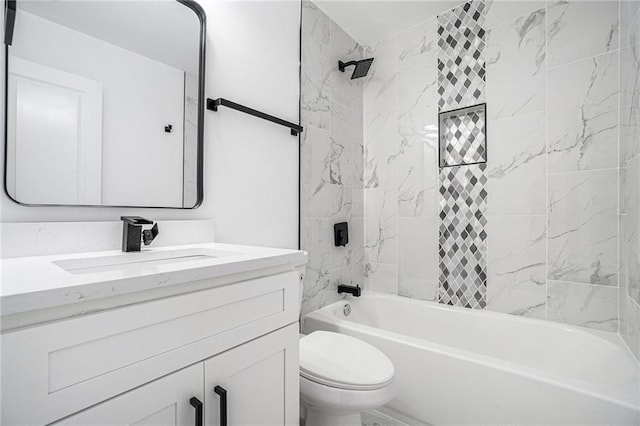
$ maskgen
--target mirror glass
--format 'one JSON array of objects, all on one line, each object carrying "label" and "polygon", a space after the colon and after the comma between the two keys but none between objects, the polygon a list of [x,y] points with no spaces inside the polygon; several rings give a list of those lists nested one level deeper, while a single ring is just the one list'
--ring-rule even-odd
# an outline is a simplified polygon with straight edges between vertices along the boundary
[{"label": "mirror glass", "polygon": [[[7,45],[6,118],[7,123],[5,184],[8,195],[19,203],[31,205],[73,205],[196,208],[202,200],[202,178],[204,15],[193,2],[171,0],[135,1],[18,0],[8,3],[5,41]],[[11,32],[12,8],[16,9]]]}]

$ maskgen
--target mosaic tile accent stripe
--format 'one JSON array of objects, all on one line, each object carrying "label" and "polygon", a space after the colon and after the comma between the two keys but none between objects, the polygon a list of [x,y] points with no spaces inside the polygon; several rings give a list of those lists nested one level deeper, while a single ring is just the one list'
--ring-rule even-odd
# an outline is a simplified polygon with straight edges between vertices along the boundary
[{"label": "mosaic tile accent stripe", "polygon": [[438,16],[439,51],[438,56],[439,103],[440,111],[449,110],[485,102],[485,76],[486,72],[485,53],[485,31],[483,27],[485,19],[485,1],[471,1]]},{"label": "mosaic tile accent stripe", "polygon": [[487,222],[486,216],[487,202],[485,164],[449,167],[440,169],[440,212],[439,245],[440,270],[439,283],[439,302],[451,305],[483,309],[486,305],[487,257],[486,234],[485,229]]},{"label": "mosaic tile accent stripe", "polygon": [[473,0],[438,16],[438,73],[439,111],[449,111],[440,115],[440,173],[439,280],[438,298],[440,303],[478,309],[486,308],[487,280],[487,256],[486,213],[487,209],[486,174],[486,118],[484,112],[473,108],[471,114],[460,114],[449,110],[458,110],[483,103],[485,98],[485,37],[484,22],[485,0]]},{"label": "mosaic tile accent stripe", "polygon": [[440,167],[444,167],[482,163],[486,163],[486,124],[485,103],[476,106],[440,113],[439,122],[440,133],[439,150],[439,161]]}]

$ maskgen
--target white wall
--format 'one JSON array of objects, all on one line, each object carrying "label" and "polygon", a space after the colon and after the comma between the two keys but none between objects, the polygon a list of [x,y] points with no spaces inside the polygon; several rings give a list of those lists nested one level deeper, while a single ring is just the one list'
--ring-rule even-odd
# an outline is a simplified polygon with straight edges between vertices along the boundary
[{"label": "white wall", "polygon": [[[229,110],[222,110],[217,113],[207,112],[205,123],[205,196],[203,205],[195,210],[57,207],[26,207],[15,204],[3,193],[0,197],[0,221],[5,222],[29,222],[118,220],[121,215],[136,214],[155,219],[197,219],[214,218],[218,224],[217,241],[288,247],[297,247],[297,200],[298,140],[290,135],[287,129]],[[268,112],[294,122],[298,122],[299,76],[299,3],[294,1],[280,2],[225,2],[201,0],[208,17],[206,94],[210,97],[224,97]]]},{"label": "white wall", "polygon": [[[216,113],[211,113],[208,122],[208,135],[207,146],[214,154],[209,164],[207,182],[211,185],[214,217],[217,224],[217,237],[220,241],[297,248],[298,138],[291,136],[288,129],[232,110],[222,108]],[[213,98],[223,97],[293,122],[299,121],[299,56],[300,6],[298,2],[243,2],[206,2],[209,26],[208,64],[208,95]]]}]

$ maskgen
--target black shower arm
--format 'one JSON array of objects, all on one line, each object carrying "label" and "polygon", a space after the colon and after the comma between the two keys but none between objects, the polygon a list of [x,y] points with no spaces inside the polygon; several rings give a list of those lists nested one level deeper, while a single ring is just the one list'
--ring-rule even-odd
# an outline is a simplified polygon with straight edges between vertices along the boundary
[{"label": "black shower arm", "polygon": [[346,62],[339,61],[339,70],[342,72],[344,72],[346,67],[354,65],[357,65],[358,61],[353,60],[345,63]]}]

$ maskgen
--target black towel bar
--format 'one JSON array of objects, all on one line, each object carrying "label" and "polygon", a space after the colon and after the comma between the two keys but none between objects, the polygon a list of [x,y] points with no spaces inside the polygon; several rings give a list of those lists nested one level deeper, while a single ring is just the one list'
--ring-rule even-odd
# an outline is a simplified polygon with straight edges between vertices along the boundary
[{"label": "black towel bar", "polygon": [[296,136],[303,131],[303,127],[299,125],[289,122],[262,112],[236,103],[223,98],[213,99],[207,98],[207,110],[217,111],[219,106],[224,106],[262,119],[290,128],[291,135]]}]

